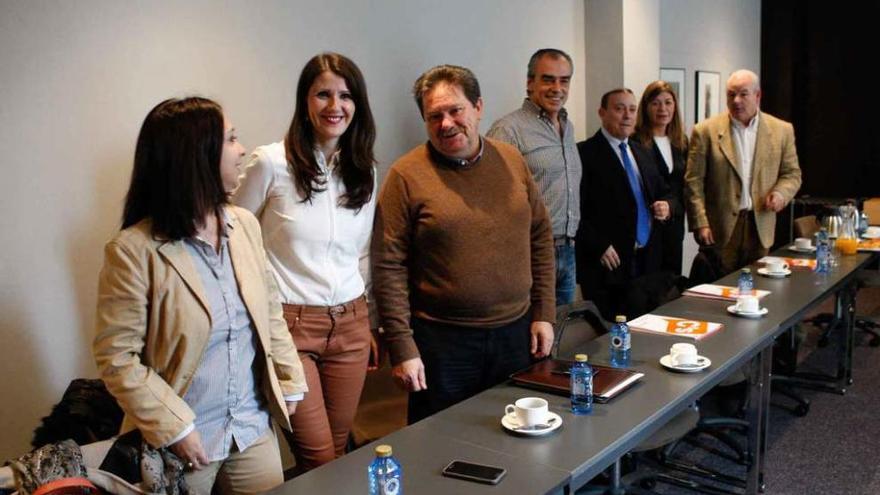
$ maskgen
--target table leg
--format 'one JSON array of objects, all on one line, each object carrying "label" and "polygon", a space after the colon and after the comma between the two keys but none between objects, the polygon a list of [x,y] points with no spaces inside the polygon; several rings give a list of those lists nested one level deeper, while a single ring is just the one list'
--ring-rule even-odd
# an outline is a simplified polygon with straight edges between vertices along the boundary
[{"label": "table leg", "polygon": [[855,321],[857,289],[855,282],[843,290],[847,293],[846,317],[847,317],[846,325],[847,345],[847,354],[845,376],[845,386],[852,385],[853,381],[852,373],[853,367],[853,355],[855,344]]},{"label": "table leg", "polygon": [[766,449],[766,437],[769,424],[770,374],[772,359],[772,345],[764,349],[752,359],[749,368],[749,399],[746,417],[750,425],[748,439],[748,452],[751,463],[747,472],[746,487],[746,494],[756,494],[764,490],[764,460]]},{"label": "table leg", "polygon": [[852,384],[853,351],[855,343],[855,300],[856,290],[855,283],[850,283],[835,293],[834,310],[834,319],[831,331],[837,333],[837,369],[834,374],[799,372],[795,372],[789,375],[780,375],[776,378],[781,382],[804,388],[844,395],[848,386]]}]

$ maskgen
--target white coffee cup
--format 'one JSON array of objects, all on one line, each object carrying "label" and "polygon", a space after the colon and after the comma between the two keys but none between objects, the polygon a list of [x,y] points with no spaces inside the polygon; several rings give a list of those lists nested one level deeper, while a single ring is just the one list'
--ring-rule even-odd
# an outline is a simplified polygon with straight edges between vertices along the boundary
[{"label": "white coffee cup", "polygon": [[788,263],[781,259],[771,259],[766,262],[766,268],[769,273],[777,274],[786,272],[790,268]]},{"label": "white coffee cup", "polygon": [[756,313],[760,311],[759,301],[757,297],[753,295],[745,295],[737,297],[736,309],[738,312],[745,313]]},{"label": "white coffee cup", "polygon": [[866,237],[880,237],[880,226],[869,226],[865,232]]},{"label": "white coffee cup", "polygon": [[548,402],[544,399],[536,397],[526,397],[517,400],[514,404],[508,404],[505,408],[505,415],[515,415],[517,424],[522,427],[526,427],[544,423],[546,422],[548,414]]},{"label": "white coffee cup", "polygon": [[796,238],[794,242],[796,248],[803,250],[807,250],[812,247],[812,243],[811,239],[807,238]]},{"label": "white coffee cup", "polygon": [[670,349],[669,355],[673,365],[677,366],[680,365],[692,365],[697,363],[699,357],[695,345],[688,343],[675,343]]}]

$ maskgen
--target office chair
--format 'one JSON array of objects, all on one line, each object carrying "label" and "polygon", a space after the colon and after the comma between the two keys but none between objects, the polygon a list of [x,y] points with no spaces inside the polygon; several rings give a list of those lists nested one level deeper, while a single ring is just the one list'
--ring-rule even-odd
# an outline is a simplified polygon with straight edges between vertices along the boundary
[{"label": "office chair", "polygon": [[[695,465],[691,465],[675,458],[672,454],[681,440],[691,434],[707,433],[711,435],[720,434],[722,442],[732,444],[731,450],[742,452],[742,448],[723,431],[732,427],[739,429],[747,428],[748,423],[737,419],[732,423],[716,418],[702,419],[696,404],[676,416],[630,452],[626,461],[634,470],[639,462],[648,462],[667,471],[656,473],[638,471],[622,476],[622,461],[618,460],[613,467],[606,485],[588,485],[576,493],[581,494],[614,493],[651,494],[650,489],[645,487],[660,483],[684,487],[703,493],[714,494],[739,493],[720,489],[680,476],[679,473],[691,474],[720,483],[726,483],[741,487],[745,486],[744,480]],[[601,318],[598,308],[591,302],[581,302],[557,308],[557,325],[551,355],[557,359],[571,359],[577,347],[608,332],[611,324]],[[729,458],[745,462],[745,452],[739,457],[721,451]],[[706,449],[717,455],[718,450]]]}]

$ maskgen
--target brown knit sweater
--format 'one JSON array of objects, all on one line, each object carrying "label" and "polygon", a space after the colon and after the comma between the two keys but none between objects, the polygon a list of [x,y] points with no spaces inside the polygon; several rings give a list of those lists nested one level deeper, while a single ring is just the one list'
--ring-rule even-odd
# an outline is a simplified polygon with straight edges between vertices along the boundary
[{"label": "brown knit sweater", "polygon": [[540,194],[520,153],[510,145],[483,137],[483,156],[476,164],[464,167],[449,164],[435,157],[427,144],[418,146],[397,160],[390,169],[379,197],[372,239],[373,290],[393,365],[420,355],[413,340],[410,322],[411,315],[429,320],[468,327],[493,328],[510,323],[523,316],[531,308],[532,321],[555,322],[555,264],[551,224]]}]

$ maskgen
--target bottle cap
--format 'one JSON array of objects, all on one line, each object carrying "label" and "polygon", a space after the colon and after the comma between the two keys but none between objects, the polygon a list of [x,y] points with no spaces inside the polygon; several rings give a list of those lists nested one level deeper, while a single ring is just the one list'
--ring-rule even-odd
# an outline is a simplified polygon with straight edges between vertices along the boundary
[{"label": "bottle cap", "polygon": [[575,361],[578,362],[587,362],[588,360],[588,355],[586,354],[579,354],[575,355]]},{"label": "bottle cap", "polygon": [[384,444],[382,445],[378,445],[375,449],[375,454],[380,457],[388,457],[392,455],[392,446]]},{"label": "bottle cap", "polygon": [[615,318],[615,322],[621,323],[622,322],[626,322],[627,320],[626,316],[624,315],[617,315]]},{"label": "bottle cap", "polygon": [[751,269],[749,268],[742,268],[742,273],[751,273]]}]

